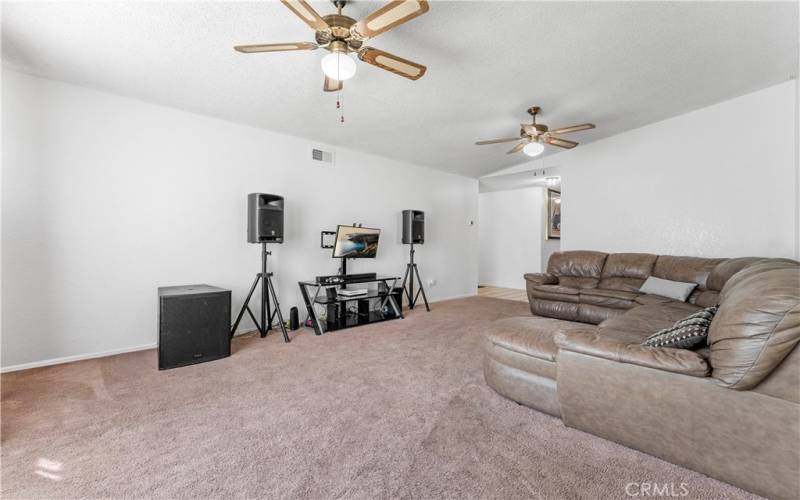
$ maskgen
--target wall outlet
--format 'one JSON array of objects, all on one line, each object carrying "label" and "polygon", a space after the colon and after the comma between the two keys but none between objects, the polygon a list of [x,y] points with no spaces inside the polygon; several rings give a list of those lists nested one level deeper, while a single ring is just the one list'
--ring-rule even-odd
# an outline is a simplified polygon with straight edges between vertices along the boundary
[{"label": "wall outlet", "polygon": [[428,280],[428,285],[431,286],[436,286],[437,284],[437,280],[435,279],[432,279]]}]

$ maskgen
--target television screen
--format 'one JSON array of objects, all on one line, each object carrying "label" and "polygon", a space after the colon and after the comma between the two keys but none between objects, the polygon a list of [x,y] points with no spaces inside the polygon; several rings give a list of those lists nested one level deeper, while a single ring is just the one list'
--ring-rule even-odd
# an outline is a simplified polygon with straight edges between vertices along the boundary
[{"label": "television screen", "polygon": [[367,228],[339,225],[337,229],[336,239],[334,245],[333,254],[333,258],[375,258],[377,254],[378,243],[380,234],[380,229]]}]

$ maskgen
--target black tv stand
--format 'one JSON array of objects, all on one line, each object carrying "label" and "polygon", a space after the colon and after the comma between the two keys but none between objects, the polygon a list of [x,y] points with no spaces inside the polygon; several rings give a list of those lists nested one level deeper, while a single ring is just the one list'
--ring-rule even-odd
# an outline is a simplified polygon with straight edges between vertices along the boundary
[{"label": "black tv stand", "polygon": [[[308,315],[317,336],[326,332],[395,319],[403,318],[402,310],[393,295],[394,288],[400,277],[383,277],[375,276],[372,272],[359,275],[345,275],[346,282],[338,283],[320,283],[319,280],[299,282],[300,291],[307,309]],[[381,283],[385,285],[383,290],[370,290],[365,294],[354,296],[345,296],[339,295],[329,299],[323,288],[339,285],[342,289],[351,284]],[[314,307],[325,307],[325,321],[321,320]]]}]

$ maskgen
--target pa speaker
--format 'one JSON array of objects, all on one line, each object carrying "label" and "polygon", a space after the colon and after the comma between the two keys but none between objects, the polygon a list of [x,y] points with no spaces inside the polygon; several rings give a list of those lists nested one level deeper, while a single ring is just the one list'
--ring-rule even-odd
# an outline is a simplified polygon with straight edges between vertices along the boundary
[{"label": "pa speaker", "polygon": [[271,194],[257,193],[248,194],[248,242],[253,243],[282,243],[284,236],[284,201],[283,197]]},{"label": "pa speaker", "polygon": [[413,210],[405,210],[402,212],[403,220],[402,244],[424,244],[424,227],[425,217],[423,211]]},{"label": "pa speaker", "polygon": [[158,356],[158,367],[163,370],[217,359],[230,356],[231,291],[205,285],[160,287],[158,291],[159,297],[158,323],[159,327]]}]

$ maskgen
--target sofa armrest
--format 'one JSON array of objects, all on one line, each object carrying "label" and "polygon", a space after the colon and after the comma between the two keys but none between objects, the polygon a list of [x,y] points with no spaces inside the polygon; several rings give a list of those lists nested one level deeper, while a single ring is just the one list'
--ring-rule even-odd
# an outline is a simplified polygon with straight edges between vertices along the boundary
[{"label": "sofa armrest", "polygon": [[526,281],[534,285],[558,284],[558,278],[552,274],[546,273],[525,273],[524,277]]},{"label": "sofa armrest", "polygon": [[648,347],[609,339],[587,331],[577,331],[575,332],[562,332],[556,335],[555,340],[560,349],[614,361],[697,377],[706,377],[710,375],[711,370],[705,359],[699,354],[691,350],[659,347]]}]

